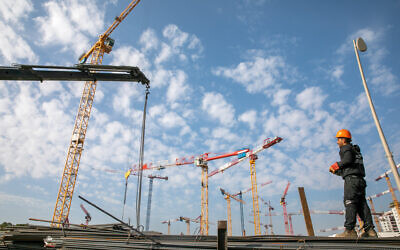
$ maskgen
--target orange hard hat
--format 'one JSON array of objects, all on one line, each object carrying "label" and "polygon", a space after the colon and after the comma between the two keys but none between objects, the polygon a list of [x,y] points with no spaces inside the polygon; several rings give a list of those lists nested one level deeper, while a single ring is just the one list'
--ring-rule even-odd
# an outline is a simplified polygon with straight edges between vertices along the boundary
[{"label": "orange hard hat", "polygon": [[347,138],[351,139],[352,137],[350,131],[345,129],[342,129],[338,131],[336,135],[336,138]]}]

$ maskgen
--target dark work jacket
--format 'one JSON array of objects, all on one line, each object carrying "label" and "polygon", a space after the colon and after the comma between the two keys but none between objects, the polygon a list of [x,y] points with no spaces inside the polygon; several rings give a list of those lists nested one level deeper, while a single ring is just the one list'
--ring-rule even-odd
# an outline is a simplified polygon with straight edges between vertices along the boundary
[{"label": "dark work jacket", "polygon": [[337,162],[339,166],[339,169],[337,173],[339,175],[344,179],[346,176],[353,175],[361,177],[365,177],[365,171],[363,162],[363,158],[361,154],[360,149],[358,145],[357,145],[348,144],[341,147],[339,152],[340,158],[340,162]]}]

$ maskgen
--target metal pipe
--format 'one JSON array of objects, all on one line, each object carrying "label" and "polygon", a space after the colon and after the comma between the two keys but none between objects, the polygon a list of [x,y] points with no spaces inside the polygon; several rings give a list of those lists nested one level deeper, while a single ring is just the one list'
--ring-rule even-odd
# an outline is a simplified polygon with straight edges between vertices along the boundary
[{"label": "metal pipe", "polygon": [[148,97],[149,93],[149,85],[146,86],[146,91],[144,107],[142,124],[141,143],[140,148],[139,167],[138,180],[138,184],[136,200],[136,216],[137,228],[141,227],[140,226],[140,213],[141,199],[142,179],[143,164],[144,152],[144,146],[145,128],[146,114]]}]

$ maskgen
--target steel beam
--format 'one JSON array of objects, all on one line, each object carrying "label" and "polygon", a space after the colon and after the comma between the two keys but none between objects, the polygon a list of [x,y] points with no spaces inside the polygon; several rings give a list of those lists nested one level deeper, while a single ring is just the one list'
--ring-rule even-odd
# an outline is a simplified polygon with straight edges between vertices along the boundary
[{"label": "steel beam", "polygon": [[59,66],[29,65],[16,64],[8,67],[0,66],[0,80],[29,81],[105,81],[134,82],[139,82],[148,85],[149,81],[144,74],[138,67],[124,66],[101,65],[81,64],[77,64],[73,67]]}]

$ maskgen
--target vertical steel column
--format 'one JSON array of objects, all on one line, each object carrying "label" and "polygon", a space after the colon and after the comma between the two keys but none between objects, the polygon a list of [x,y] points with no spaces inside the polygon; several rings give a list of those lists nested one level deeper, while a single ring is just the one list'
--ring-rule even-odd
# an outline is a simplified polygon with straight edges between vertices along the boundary
[{"label": "vertical steel column", "polygon": [[208,235],[208,166],[206,161],[202,161],[200,165],[197,166],[201,167],[202,174],[201,177],[201,216],[200,231],[202,235]]},{"label": "vertical steel column", "polygon": [[[245,236],[244,221],[243,207],[243,203],[241,202],[240,203],[240,210],[241,222],[241,226],[242,236]],[[242,196],[242,192],[240,191],[239,195],[240,199],[241,200],[243,200]]]},{"label": "vertical steel column", "polygon": [[127,189],[128,183],[128,179],[126,176],[125,180],[126,179],[125,185],[124,198],[123,206],[122,215],[122,220],[124,220],[124,213],[126,202]]},{"label": "vertical steel column", "polygon": [[146,220],[146,224],[145,231],[147,231],[149,230],[150,218],[151,206],[152,196],[153,182],[153,178],[149,178],[149,188],[147,209]]},{"label": "vertical steel column", "polygon": [[227,223],[228,223],[227,227],[228,231],[228,236],[232,236],[232,226],[231,209],[231,205],[230,198],[227,194],[225,198],[227,202],[227,215],[228,219]]},{"label": "vertical steel column", "polygon": [[218,221],[217,238],[217,249],[220,250],[226,250],[228,249],[227,236],[227,222],[225,221]]},{"label": "vertical steel column", "polygon": [[261,235],[260,223],[259,206],[258,202],[257,183],[256,177],[255,160],[257,159],[257,155],[251,155],[250,158],[250,168],[252,189],[253,209],[254,221],[255,235]]},{"label": "vertical steel column", "polygon": [[186,220],[187,230],[187,235],[190,235],[190,221],[188,220]]}]

